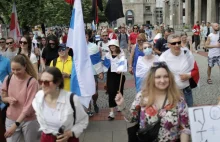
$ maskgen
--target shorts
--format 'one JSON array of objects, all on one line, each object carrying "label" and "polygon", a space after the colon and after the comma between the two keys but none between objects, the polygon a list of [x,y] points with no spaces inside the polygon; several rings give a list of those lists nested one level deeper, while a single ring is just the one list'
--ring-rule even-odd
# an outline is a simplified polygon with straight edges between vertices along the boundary
[{"label": "shorts", "polygon": [[220,66],[220,56],[215,56],[213,57],[208,57],[208,66],[210,67],[214,67],[214,65],[218,64],[216,65]]}]

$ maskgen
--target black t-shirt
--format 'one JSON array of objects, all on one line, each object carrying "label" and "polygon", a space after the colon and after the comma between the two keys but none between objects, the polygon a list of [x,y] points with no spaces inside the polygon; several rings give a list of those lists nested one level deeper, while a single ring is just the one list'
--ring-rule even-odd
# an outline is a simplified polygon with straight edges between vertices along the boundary
[{"label": "black t-shirt", "polygon": [[56,47],[53,49],[49,47],[47,47],[43,50],[42,57],[45,61],[45,65],[48,66],[50,66],[50,63],[53,59],[58,58],[59,54],[58,56],[58,49]]},{"label": "black t-shirt", "polygon": [[167,40],[163,38],[162,38],[158,39],[158,41],[156,43],[155,48],[159,50],[159,51],[163,53],[164,52],[169,49],[168,47]]}]

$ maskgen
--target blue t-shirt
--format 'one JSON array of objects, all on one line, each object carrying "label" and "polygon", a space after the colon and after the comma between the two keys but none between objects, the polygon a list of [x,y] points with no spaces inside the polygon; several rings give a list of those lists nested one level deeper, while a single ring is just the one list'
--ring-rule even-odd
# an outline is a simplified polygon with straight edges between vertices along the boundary
[{"label": "blue t-shirt", "polygon": [[[6,76],[10,74],[11,72],[10,60],[8,58],[4,57],[1,55],[0,56],[0,81],[2,84]],[[4,103],[1,103],[1,95],[0,97],[0,109],[2,109],[6,106],[5,105]]]}]

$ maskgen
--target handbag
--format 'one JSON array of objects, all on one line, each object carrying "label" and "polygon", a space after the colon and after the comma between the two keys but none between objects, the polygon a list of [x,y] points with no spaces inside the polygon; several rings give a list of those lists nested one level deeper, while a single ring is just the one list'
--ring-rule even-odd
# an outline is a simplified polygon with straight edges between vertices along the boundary
[{"label": "handbag", "polygon": [[[139,121],[140,121],[138,118],[138,123],[135,125],[127,129],[128,135],[128,142],[157,142],[158,140],[158,135],[161,125],[160,126],[161,118],[159,115],[159,110],[158,113],[158,120],[152,124],[149,124],[145,127],[147,128],[139,129]],[[164,108],[165,104],[167,100],[167,94],[166,96],[161,109]],[[140,117],[140,112],[139,110],[138,117]]]}]

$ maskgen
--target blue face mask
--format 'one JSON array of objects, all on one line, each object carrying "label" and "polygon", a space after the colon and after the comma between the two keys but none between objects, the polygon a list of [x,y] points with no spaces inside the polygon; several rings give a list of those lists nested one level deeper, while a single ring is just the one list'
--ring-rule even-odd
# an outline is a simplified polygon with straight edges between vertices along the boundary
[{"label": "blue face mask", "polygon": [[147,48],[143,50],[144,54],[147,56],[151,55],[153,51],[152,48]]}]

